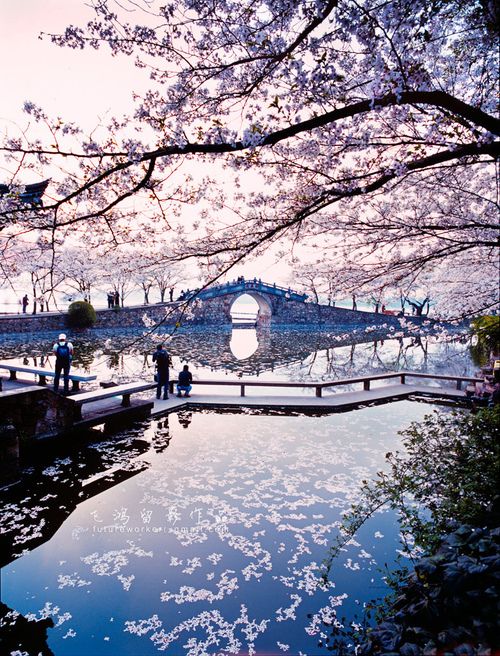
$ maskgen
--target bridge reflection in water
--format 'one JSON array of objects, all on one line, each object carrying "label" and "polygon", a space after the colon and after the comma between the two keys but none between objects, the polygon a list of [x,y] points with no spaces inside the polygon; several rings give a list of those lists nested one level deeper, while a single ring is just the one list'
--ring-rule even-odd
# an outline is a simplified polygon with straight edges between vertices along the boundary
[{"label": "bridge reflection in water", "polygon": [[[184,363],[188,363],[196,378],[231,375],[258,377],[262,376],[267,380],[319,380],[350,377],[403,369],[431,373],[472,374],[477,370],[470,356],[468,340],[458,335],[445,338],[431,334],[407,335],[378,335],[360,330],[347,331],[343,325],[336,330],[277,329],[192,329],[178,331],[170,337],[168,332],[146,336],[142,330],[105,330],[80,333],[73,338],[75,349],[74,367],[97,375],[98,382],[112,379],[123,382],[127,380],[150,379],[152,375],[151,355],[159,340],[165,340],[173,362],[172,372],[177,372]],[[0,345],[0,359],[37,364],[52,348],[53,334],[38,334],[35,342],[30,335],[6,335]],[[46,367],[53,366],[50,359]]]},{"label": "bridge reflection in water", "polygon": [[232,330],[231,336],[230,347],[232,353],[237,360],[244,360],[252,356],[257,350],[259,346],[259,342],[256,329],[247,328],[236,328]]}]

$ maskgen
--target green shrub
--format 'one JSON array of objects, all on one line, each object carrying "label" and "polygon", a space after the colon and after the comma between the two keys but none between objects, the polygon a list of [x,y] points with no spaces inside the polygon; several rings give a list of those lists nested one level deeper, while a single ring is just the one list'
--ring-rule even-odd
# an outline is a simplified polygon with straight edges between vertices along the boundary
[{"label": "green shrub", "polygon": [[[414,562],[414,571],[410,572],[406,566],[390,572],[385,578],[393,592],[384,599],[370,602],[365,616],[355,631],[343,621],[324,626],[329,645],[339,655],[377,656],[403,654],[410,656],[444,653],[476,656],[498,652],[497,609],[500,569],[500,496],[498,490],[500,475],[500,405],[477,412],[433,413],[401,432],[404,439],[402,450],[385,454],[389,470],[380,472],[375,480],[364,482],[359,503],[353,505],[344,518],[339,536],[333,545],[325,565],[323,580],[327,582],[335,559],[365,522],[382,506],[391,507],[398,512],[405,547],[418,546],[424,555]],[[369,621],[375,615],[376,627],[369,628]]]},{"label": "green shrub", "polygon": [[380,623],[367,631],[365,639],[355,652],[358,656],[376,656],[400,654],[414,655],[439,654],[474,656],[497,654],[500,643],[498,632],[498,606],[500,566],[500,529],[482,529],[463,525],[444,538],[433,555],[421,558],[415,566],[415,571],[400,580],[396,596]]},{"label": "green shrub", "polygon": [[472,332],[477,338],[477,345],[473,348],[473,353],[476,357],[476,362],[483,355],[481,364],[486,364],[491,354],[500,354],[500,316],[486,316],[478,317],[472,321]]},{"label": "green shrub", "polygon": [[97,320],[96,313],[93,307],[90,303],[83,301],[77,301],[70,304],[68,310],[68,314],[67,318],[69,326],[75,328],[85,328],[93,326]]},{"label": "green shrub", "polygon": [[385,454],[389,470],[378,472],[376,480],[363,482],[359,502],[351,507],[344,519],[340,538],[332,548],[330,558],[334,558],[342,547],[377,510],[384,506],[392,508],[398,512],[402,532],[424,550],[431,550],[447,532],[450,522],[475,526],[497,526],[500,522],[500,496],[497,490],[500,477],[500,404],[491,409],[481,409],[476,415],[466,411],[447,413],[434,412],[418,423],[413,423],[400,434],[404,437],[402,450]]}]

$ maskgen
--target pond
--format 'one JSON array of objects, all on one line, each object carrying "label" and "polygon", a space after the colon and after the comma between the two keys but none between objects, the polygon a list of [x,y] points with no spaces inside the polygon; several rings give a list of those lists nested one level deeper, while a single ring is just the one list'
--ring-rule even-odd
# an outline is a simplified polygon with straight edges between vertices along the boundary
[{"label": "pond", "polygon": [[385,453],[401,445],[397,431],[430,411],[428,405],[405,401],[327,416],[276,415],[253,412],[185,411],[145,422],[116,435],[95,434],[94,441],[32,466],[25,472],[22,489],[3,490],[1,524],[3,562],[1,602],[30,618],[52,618],[55,627],[48,629],[48,645],[56,656],[182,654],[326,654],[332,621],[344,617],[347,624],[362,621],[364,603],[385,593],[385,568],[392,565],[402,548],[396,519],[392,512],[378,512],[336,560],[328,583],[322,585],[320,573],[344,512],[358,497],[359,484],[382,468]]},{"label": "pond", "polygon": [[[326,654],[334,619],[346,617],[346,625],[362,621],[365,602],[385,594],[384,574],[402,551],[396,518],[389,512],[378,512],[338,557],[327,585],[321,583],[322,564],[337,533],[343,512],[357,499],[361,480],[374,476],[383,466],[385,453],[399,447],[398,431],[431,411],[430,406],[406,401],[330,415],[186,410],[136,425],[121,433],[109,435],[94,430],[89,443],[76,443],[63,454],[47,453],[24,470],[21,485],[0,491],[1,590],[3,605],[30,618],[51,618],[55,626],[48,629],[48,645],[56,656],[183,654]],[[152,337],[139,330],[70,332],[75,348],[74,370],[97,374],[96,385],[104,380],[126,381],[152,377],[151,353],[159,339],[166,339],[175,372],[187,361],[196,378],[229,378],[270,381],[319,381],[403,369],[445,374],[472,375],[475,371],[466,338],[451,334],[388,334],[377,339],[361,330],[345,335],[342,331],[276,330],[266,332],[246,330],[193,330]],[[57,332],[32,335],[3,335],[0,342],[0,358],[54,367],[49,354]]]},{"label": "pond", "polygon": [[[80,331],[67,334],[75,348],[73,370],[98,375],[98,382],[111,379],[120,382],[143,378],[151,379],[153,373],[151,355],[159,339],[164,339],[173,361],[173,371],[178,373],[183,363],[188,362],[195,378],[222,379],[226,377],[268,381],[287,380],[310,382],[343,378],[404,369],[430,373],[457,375],[473,375],[476,369],[471,359],[468,339],[459,333],[433,333],[426,331],[410,335],[397,334],[393,331],[376,339],[363,329],[354,328],[348,335],[342,330],[315,330],[284,329],[268,331],[258,331],[251,329],[223,330],[193,329],[180,331],[171,336],[164,334],[151,336],[138,329]],[[0,339],[0,359],[11,359],[30,365],[54,367],[54,359],[50,352],[58,333],[2,335]]]}]

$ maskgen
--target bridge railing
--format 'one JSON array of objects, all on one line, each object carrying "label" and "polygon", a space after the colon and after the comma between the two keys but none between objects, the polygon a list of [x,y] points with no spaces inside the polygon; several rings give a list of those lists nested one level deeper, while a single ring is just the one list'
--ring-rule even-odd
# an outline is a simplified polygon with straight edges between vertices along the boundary
[{"label": "bridge railing", "polygon": [[[199,293],[198,298],[202,299],[206,299],[232,293],[251,291],[258,291],[282,297],[288,300],[294,300],[305,301],[308,295],[297,291],[277,285],[274,283],[268,283],[254,278],[253,280],[243,280],[221,284],[209,288]],[[188,297],[194,295],[194,292],[188,292]]]},{"label": "bridge railing", "polygon": [[[323,382],[292,382],[286,381],[280,382],[276,382],[229,380],[193,380],[193,386],[240,386],[240,396],[245,397],[247,387],[276,388],[314,388],[316,397],[322,398],[323,389],[341,386],[349,386],[355,384],[362,384],[365,391],[370,390],[372,381],[390,380],[399,378],[400,385],[405,385],[408,378],[418,378],[439,380],[449,382],[454,382],[457,391],[461,391],[463,382],[480,382],[484,379],[475,377],[423,373],[408,371],[400,371],[349,378]],[[174,385],[177,381],[175,379],[170,381],[170,389],[173,393]]]}]

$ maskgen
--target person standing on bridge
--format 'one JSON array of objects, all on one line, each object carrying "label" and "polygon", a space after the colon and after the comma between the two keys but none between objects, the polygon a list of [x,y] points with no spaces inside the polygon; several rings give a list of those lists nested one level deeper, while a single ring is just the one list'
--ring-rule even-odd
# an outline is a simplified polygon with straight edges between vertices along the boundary
[{"label": "person standing on bridge", "polygon": [[69,389],[69,374],[73,353],[73,346],[71,342],[67,342],[65,334],[60,334],[57,341],[53,347],[53,351],[56,357],[54,385],[54,392],[58,392],[61,373],[62,371],[64,375],[64,393],[68,395]]},{"label": "person standing on bridge", "polygon": [[157,371],[156,376],[157,387],[156,398],[160,400],[162,389],[163,387],[163,400],[168,400],[169,372],[169,357],[168,353],[164,348],[163,343],[159,343],[156,350],[153,354],[153,362],[156,363],[156,367]]}]

